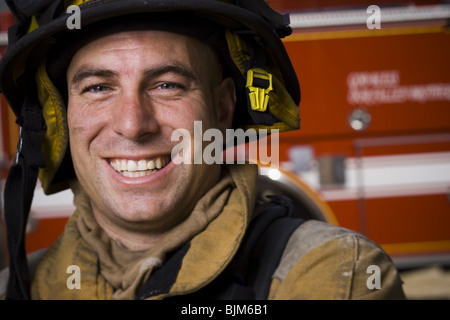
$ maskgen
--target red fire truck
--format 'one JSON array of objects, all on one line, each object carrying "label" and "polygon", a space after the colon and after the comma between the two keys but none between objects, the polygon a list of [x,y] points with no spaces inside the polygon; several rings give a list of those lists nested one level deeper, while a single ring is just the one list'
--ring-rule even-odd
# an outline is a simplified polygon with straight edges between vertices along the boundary
[{"label": "red fire truck", "polygon": [[[386,1],[380,1],[378,6],[360,5],[365,1],[358,1],[356,6],[349,1],[344,5],[331,7],[331,1],[319,9],[312,10],[308,3],[297,1],[273,1],[273,6],[290,13],[294,34],[286,39],[285,44],[299,76],[303,94],[301,105],[302,130],[286,134],[280,139],[280,158],[283,168],[305,182],[322,197],[332,210],[339,224],[367,235],[381,245],[394,259],[399,266],[414,266],[432,263],[450,263],[450,71],[450,36],[449,32],[450,6],[441,4],[423,4],[392,6]],[[377,8],[379,15],[379,26],[373,27]]]}]

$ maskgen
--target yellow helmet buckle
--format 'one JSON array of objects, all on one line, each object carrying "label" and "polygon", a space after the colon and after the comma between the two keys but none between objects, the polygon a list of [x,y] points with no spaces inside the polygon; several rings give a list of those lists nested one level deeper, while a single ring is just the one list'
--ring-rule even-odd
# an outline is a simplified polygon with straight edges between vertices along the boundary
[{"label": "yellow helmet buckle", "polygon": [[273,89],[272,79],[272,75],[266,71],[258,68],[248,69],[247,75],[247,79],[246,86],[249,90],[249,97],[252,110],[263,112],[267,109],[269,98],[269,94]]}]

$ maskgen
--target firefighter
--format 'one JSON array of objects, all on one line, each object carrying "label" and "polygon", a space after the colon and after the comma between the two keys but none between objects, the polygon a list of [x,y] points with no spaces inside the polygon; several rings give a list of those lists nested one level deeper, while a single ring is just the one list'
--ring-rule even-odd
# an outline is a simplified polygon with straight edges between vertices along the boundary
[{"label": "firefighter", "polygon": [[[261,298],[261,293],[248,280],[237,284],[222,276],[236,265],[237,252],[257,228],[247,229],[255,214],[257,170],[256,164],[191,163],[174,160],[178,157],[194,157],[196,150],[190,143],[178,153],[173,151],[179,140],[173,138],[173,132],[181,132],[186,140],[195,135],[194,122],[201,122],[203,131],[214,130],[223,133],[230,128],[288,131],[299,129],[300,90],[296,74],[280,39],[291,33],[288,17],[272,10],[265,1],[225,1],[203,0],[190,1],[94,0],[88,1],[6,1],[18,20],[9,31],[9,47],[0,64],[0,88],[17,117],[20,130],[18,150],[5,187],[5,215],[10,263],[6,299],[84,299],[245,298]],[[298,225],[283,245],[276,268],[265,281],[269,289],[264,299],[400,299],[404,296],[394,264],[377,245],[357,233],[311,219]],[[26,257],[24,243],[26,222],[37,178],[48,195],[71,187],[76,209],[58,240],[48,250]],[[284,200],[277,200],[264,211],[282,210]],[[375,274],[367,274],[368,266],[378,266]],[[269,241],[267,253],[274,241]]]}]

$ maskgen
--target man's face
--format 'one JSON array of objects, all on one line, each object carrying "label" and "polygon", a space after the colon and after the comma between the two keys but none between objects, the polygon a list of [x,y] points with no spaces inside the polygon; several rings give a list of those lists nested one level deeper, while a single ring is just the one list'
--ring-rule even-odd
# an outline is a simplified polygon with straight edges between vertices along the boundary
[{"label": "man's face", "polygon": [[164,232],[185,218],[201,196],[219,180],[220,165],[194,164],[174,164],[170,157],[172,149],[180,141],[171,141],[172,132],[177,129],[187,129],[194,137],[194,121],[202,121],[203,130],[214,127],[223,131],[231,125],[235,99],[232,79],[222,79],[219,61],[212,49],[197,40],[182,35],[159,31],[136,31],[118,33],[98,39],[81,48],[72,59],[67,72],[69,94],[68,117],[70,143],[74,166],[79,181],[90,196],[94,214],[101,225],[139,232]]}]

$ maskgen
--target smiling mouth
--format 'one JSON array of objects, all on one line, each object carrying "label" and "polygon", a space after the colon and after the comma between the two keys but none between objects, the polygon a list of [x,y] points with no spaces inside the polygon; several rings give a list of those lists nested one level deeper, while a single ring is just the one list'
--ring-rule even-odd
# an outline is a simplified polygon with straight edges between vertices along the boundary
[{"label": "smiling mouth", "polygon": [[112,168],[117,172],[121,174],[126,177],[141,177],[149,175],[158,171],[165,167],[171,160],[170,154],[166,156],[160,156],[150,159],[142,159],[137,161],[133,160],[125,159],[110,159],[109,163]]}]

